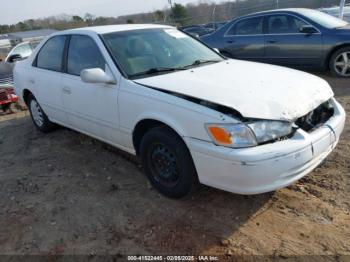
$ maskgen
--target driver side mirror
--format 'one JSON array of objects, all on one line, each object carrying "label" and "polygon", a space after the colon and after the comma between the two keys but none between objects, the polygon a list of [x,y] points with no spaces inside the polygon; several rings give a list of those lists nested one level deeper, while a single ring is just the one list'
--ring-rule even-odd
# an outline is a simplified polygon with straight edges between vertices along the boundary
[{"label": "driver side mirror", "polygon": [[309,25],[304,25],[300,27],[299,31],[300,33],[311,34],[317,33],[317,31],[313,26]]},{"label": "driver side mirror", "polygon": [[19,54],[14,54],[10,56],[9,56],[7,60],[7,62],[12,63],[22,60],[22,56]]},{"label": "driver side mirror", "polygon": [[100,68],[93,68],[91,69],[86,69],[82,71],[80,76],[82,81],[88,83],[111,84],[116,84],[116,82],[114,78],[111,74],[108,74]]}]

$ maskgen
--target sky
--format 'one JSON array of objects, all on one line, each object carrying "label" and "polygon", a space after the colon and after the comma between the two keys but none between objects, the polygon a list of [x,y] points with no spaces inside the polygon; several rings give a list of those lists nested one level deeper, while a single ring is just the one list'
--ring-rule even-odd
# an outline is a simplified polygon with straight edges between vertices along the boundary
[{"label": "sky", "polygon": [[[168,5],[168,0],[0,0],[0,24],[12,24],[23,20],[41,18],[53,15],[58,15],[63,13],[84,16],[84,14],[89,13],[98,16],[112,16],[117,17],[117,16],[149,11],[153,11],[157,9],[162,9]],[[192,3],[197,3],[199,0],[173,0],[173,3],[179,3],[183,4]],[[222,0],[209,0],[209,2],[222,2]]]}]

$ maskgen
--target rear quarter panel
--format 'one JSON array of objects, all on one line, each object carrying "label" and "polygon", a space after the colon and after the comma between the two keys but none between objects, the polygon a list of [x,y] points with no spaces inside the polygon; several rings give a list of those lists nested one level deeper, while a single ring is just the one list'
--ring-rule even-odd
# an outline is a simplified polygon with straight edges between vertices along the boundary
[{"label": "rear quarter panel", "polygon": [[14,86],[15,92],[19,97],[22,101],[24,101],[23,96],[23,90],[31,88],[29,86],[29,84],[30,68],[28,68],[27,61],[19,61],[21,62],[17,62],[14,68],[13,74],[14,80]]}]

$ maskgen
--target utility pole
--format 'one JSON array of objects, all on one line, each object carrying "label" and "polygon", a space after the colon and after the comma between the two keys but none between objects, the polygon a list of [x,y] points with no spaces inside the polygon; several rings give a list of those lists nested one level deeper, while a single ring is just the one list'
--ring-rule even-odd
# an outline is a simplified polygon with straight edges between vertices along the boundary
[{"label": "utility pole", "polygon": [[339,8],[339,18],[342,19],[343,19],[344,15],[344,12],[345,0],[341,0]]},{"label": "utility pole", "polygon": [[215,31],[216,27],[215,29],[215,24],[216,20],[215,22],[216,18],[215,20],[216,5],[214,5],[212,16],[213,24],[213,28]]},{"label": "utility pole", "polygon": [[175,23],[173,15],[173,7],[172,0],[168,0],[168,2],[170,6],[170,18],[175,25]]}]

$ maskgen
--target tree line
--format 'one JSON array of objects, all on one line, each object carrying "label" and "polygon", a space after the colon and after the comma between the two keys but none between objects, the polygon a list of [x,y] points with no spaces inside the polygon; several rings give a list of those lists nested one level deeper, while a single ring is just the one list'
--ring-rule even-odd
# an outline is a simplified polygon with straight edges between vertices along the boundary
[{"label": "tree line", "polygon": [[317,9],[315,8],[327,7],[339,4],[339,0],[306,0],[302,1],[298,0],[244,0],[228,1],[217,4],[207,1],[202,0],[194,4],[187,4],[186,6],[176,3],[171,7],[151,12],[115,17],[96,16],[92,14],[88,13],[83,16],[63,14],[44,18],[24,20],[15,24],[6,25],[0,25],[0,34],[20,31],[24,31],[50,28],[60,30],[82,27],[91,26],[115,24],[136,23],[157,23],[177,25],[187,25],[230,20],[238,16],[254,12],[278,8],[303,7]]}]

